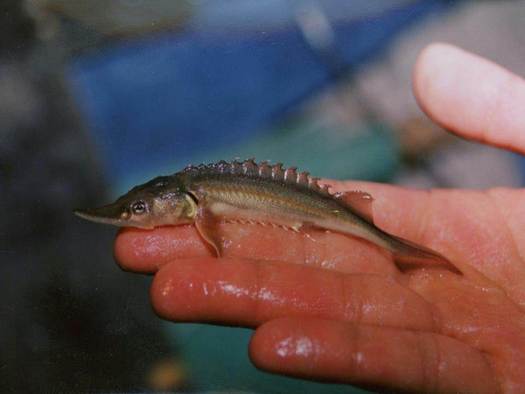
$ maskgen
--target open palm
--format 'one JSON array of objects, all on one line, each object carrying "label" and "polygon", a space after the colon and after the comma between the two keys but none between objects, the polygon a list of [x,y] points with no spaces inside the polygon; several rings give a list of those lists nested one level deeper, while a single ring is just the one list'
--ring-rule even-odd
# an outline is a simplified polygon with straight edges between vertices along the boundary
[{"label": "open palm", "polygon": [[[343,235],[318,231],[299,234],[281,229],[254,225],[222,224],[220,230],[224,240],[225,258],[215,259],[192,226],[166,227],[148,231],[126,229],[117,236],[114,255],[125,270],[155,273],[151,294],[153,306],[161,317],[171,320],[247,326],[256,328],[250,347],[251,360],[264,370],[306,378],[412,392],[520,392],[525,385],[525,190],[494,189],[483,192],[460,190],[417,191],[370,183],[343,182],[334,184],[334,190],[360,189],[374,195],[374,221],[384,230],[439,251],[462,269],[462,276],[437,268],[420,268],[401,273],[384,252],[364,242]],[[422,107],[434,120],[462,136],[525,153],[525,81],[490,62],[447,45],[435,44],[423,51],[415,68],[414,80],[416,94]]]}]

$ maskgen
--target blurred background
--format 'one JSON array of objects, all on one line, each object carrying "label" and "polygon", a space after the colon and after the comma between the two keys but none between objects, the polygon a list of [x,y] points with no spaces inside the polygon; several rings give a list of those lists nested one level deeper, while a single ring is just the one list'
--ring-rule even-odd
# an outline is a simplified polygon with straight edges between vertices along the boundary
[{"label": "blurred background", "polygon": [[153,392],[157,391],[279,393],[348,393],[348,387],[307,382],[258,372],[249,362],[246,349],[251,330],[162,322],[150,309],[147,289],[152,278],[122,273],[112,260],[111,248],[115,230],[81,221],[72,215],[71,210],[105,202],[153,176],[174,173],[187,164],[248,157],[294,165],[321,177],[362,179],[390,182],[416,187],[455,187],[522,186],[525,166],[518,156],[460,140],[435,126],[419,111],[411,92],[410,72],[419,51],[433,41],[447,41],[492,59],[523,76],[525,67],[525,2],[521,1],[367,0],[147,0],[24,0],[0,1],[0,193],[0,297],[0,392]]}]

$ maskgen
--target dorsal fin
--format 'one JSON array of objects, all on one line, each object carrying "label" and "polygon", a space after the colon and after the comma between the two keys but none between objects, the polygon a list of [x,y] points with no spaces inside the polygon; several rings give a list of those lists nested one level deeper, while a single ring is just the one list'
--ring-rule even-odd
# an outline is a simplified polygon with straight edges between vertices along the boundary
[{"label": "dorsal fin", "polygon": [[236,175],[243,174],[243,167],[242,163],[236,160],[235,159],[232,163],[231,161],[231,173]]},{"label": "dorsal fin", "polygon": [[319,182],[320,178],[313,177],[309,177],[308,180],[308,187],[313,190],[318,191],[322,190],[321,189],[318,183],[318,180]]},{"label": "dorsal fin", "polygon": [[[228,162],[222,160],[216,163],[216,168],[218,169],[219,173],[226,173],[228,172],[230,167]],[[206,166],[205,168],[207,168]]]},{"label": "dorsal fin", "polygon": [[300,185],[308,186],[309,184],[309,173],[307,172],[302,172],[297,175],[296,183]]},{"label": "dorsal fin", "polygon": [[281,181],[301,186],[325,195],[330,196],[327,185],[319,185],[319,178],[311,177],[308,172],[304,172],[298,173],[296,167],[292,167],[285,169],[281,163],[270,165],[267,160],[256,164],[255,159],[249,159],[242,161],[235,160],[230,162],[222,160],[215,163],[207,164],[201,164],[197,166],[189,165],[182,172],[199,172],[219,174],[245,175],[252,177],[258,177]]},{"label": "dorsal fin", "polygon": [[247,159],[249,160],[245,160],[242,164],[243,169],[243,173],[250,176],[257,175],[258,173],[258,169],[254,159]]},{"label": "dorsal fin", "polygon": [[282,167],[282,163],[278,163],[273,166],[272,167],[272,179],[277,180],[284,180],[284,174],[285,172]]},{"label": "dorsal fin", "polygon": [[297,168],[295,167],[289,167],[289,168],[285,170],[284,176],[284,180],[289,183],[296,183],[297,179]]},{"label": "dorsal fin", "polygon": [[334,194],[334,197],[342,202],[349,207],[358,214],[364,219],[373,224],[373,216],[372,207],[373,197],[368,193],[360,191],[349,191],[347,192],[341,192]]},{"label": "dorsal fin", "polygon": [[258,172],[259,176],[267,178],[271,178],[272,170],[268,162],[266,161],[262,162],[258,165]]}]

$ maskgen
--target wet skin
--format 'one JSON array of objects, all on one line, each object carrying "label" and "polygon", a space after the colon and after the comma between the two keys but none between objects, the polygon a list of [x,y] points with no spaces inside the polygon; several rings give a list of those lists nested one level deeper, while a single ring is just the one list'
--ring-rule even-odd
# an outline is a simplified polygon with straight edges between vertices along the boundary
[{"label": "wet skin", "polygon": [[[249,350],[252,361],[260,368],[277,373],[313,379],[410,392],[521,392],[525,383],[525,190],[497,188],[485,191],[451,190],[415,191],[379,184],[344,182],[335,184],[335,190],[365,190],[374,196],[374,222],[384,230],[430,247],[448,256],[461,267],[463,277],[441,269],[417,269],[401,273],[389,257],[372,245],[337,234],[311,230],[305,234],[256,225],[222,224],[220,228],[224,241],[224,257],[217,260],[192,226],[164,227],[153,230],[125,229],[119,233],[115,245],[115,256],[122,268],[128,271],[155,274],[151,292],[152,305],[160,317],[170,320],[246,326],[256,328]],[[525,81],[488,61],[446,45],[435,44],[422,51],[415,68],[414,79],[415,93],[422,108],[437,122],[463,137],[525,153]]]}]

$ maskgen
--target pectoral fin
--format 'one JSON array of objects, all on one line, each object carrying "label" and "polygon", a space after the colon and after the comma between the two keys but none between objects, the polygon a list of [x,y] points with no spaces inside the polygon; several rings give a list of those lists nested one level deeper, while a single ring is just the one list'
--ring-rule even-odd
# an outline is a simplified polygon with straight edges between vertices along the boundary
[{"label": "pectoral fin", "polygon": [[197,230],[202,238],[213,248],[215,252],[217,257],[222,257],[222,243],[220,238],[218,235],[218,225],[219,221],[217,219],[210,210],[203,206],[200,206],[197,211],[195,218],[195,225]]}]

